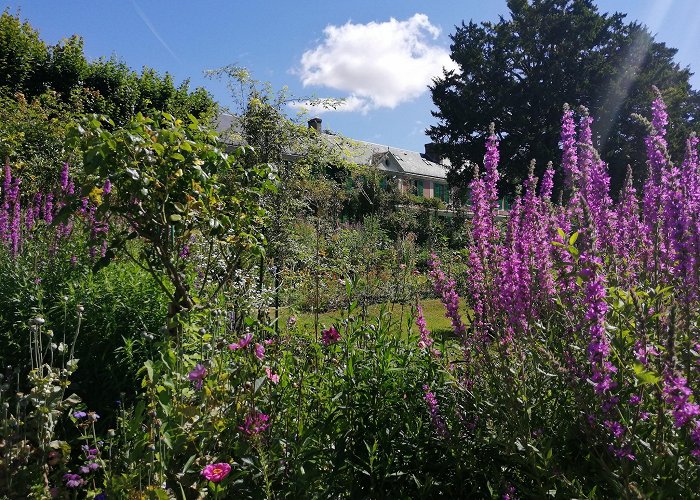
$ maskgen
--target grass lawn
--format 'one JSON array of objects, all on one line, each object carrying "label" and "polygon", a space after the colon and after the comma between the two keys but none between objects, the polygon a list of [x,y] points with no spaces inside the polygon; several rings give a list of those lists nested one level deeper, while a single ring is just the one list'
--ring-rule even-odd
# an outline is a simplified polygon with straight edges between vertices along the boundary
[{"label": "grass lawn", "polygon": [[[428,329],[437,337],[452,334],[451,321],[445,317],[445,308],[439,299],[429,299],[421,302]],[[405,334],[408,327],[407,323],[411,313],[411,305],[403,305],[403,317],[401,304],[375,304],[367,307],[367,318],[377,318],[383,308],[390,313],[393,329],[399,334]],[[305,331],[314,331],[314,313],[303,312],[296,314],[298,327]],[[330,311],[319,314],[319,329],[326,327],[338,322],[343,311]],[[282,307],[279,312],[279,320],[281,328],[285,325],[290,315],[290,310]],[[359,307],[354,311],[353,316],[359,316],[363,313]],[[411,326],[415,332],[417,327],[413,323]],[[274,318],[274,308],[269,313]],[[398,327],[401,322],[402,328]]]}]

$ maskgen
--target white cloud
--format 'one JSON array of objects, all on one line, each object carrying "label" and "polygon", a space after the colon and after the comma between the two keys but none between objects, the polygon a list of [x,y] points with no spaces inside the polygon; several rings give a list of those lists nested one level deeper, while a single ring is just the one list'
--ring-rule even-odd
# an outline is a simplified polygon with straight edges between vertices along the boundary
[{"label": "white cloud", "polygon": [[341,26],[328,25],[324,30],[324,38],[319,45],[303,54],[301,60],[301,66],[298,72],[304,86],[322,86],[349,93],[345,104],[337,111],[357,111],[366,112],[370,109],[382,107],[393,108],[402,103],[414,99],[426,91],[433,77],[441,75],[443,67],[454,70],[455,66],[449,57],[449,50],[433,42],[440,35],[440,29],[432,24],[425,14],[416,14],[403,22],[392,18],[388,22],[360,24],[347,23]]}]

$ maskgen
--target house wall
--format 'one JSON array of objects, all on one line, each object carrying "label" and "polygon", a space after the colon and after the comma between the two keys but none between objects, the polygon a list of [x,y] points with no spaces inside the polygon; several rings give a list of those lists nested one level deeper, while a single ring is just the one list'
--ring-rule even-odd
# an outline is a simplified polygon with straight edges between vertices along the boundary
[{"label": "house wall", "polygon": [[403,194],[407,194],[405,193],[410,192],[411,187],[410,183],[411,182],[406,179],[402,178],[398,178],[398,185],[399,191]]},{"label": "house wall", "polygon": [[[398,180],[398,185],[400,192],[404,194],[411,193],[414,191],[414,187],[413,182],[418,177],[410,177],[400,177]],[[434,181],[423,178],[423,198],[431,198],[435,196]]]}]

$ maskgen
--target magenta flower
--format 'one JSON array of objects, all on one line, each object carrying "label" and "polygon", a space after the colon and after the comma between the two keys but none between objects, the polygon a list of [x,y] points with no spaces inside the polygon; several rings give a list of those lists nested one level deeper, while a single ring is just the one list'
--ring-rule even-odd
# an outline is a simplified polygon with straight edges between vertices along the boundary
[{"label": "magenta flower", "polygon": [[265,348],[261,343],[256,343],[254,349],[255,356],[260,360],[264,360]]},{"label": "magenta flower", "polygon": [[79,474],[66,473],[68,474],[64,474],[63,478],[65,482],[66,487],[71,489],[75,489],[80,487],[87,483],[85,481]]},{"label": "magenta flower", "polygon": [[515,487],[511,484],[509,484],[504,493],[502,496],[502,500],[518,500]]},{"label": "magenta flower", "polygon": [[663,395],[666,403],[673,407],[672,414],[674,418],[674,423],[676,427],[682,427],[698,417],[700,417],[700,406],[696,403],[691,402],[690,399],[693,395],[692,391],[688,386],[686,378],[681,376],[674,376],[667,374],[664,381]]},{"label": "magenta flower", "polygon": [[339,333],[335,327],[331,325],[331,327],[327,329],[322,331],[322,335],[321,342],[327,346],[334,343],[338,342],[341,338]]},{"label": "magenta flower", "polygon": [[231,465],[227,463],[217,463],[205,466],[201,473],[204,478],[214,483],[218,483],[227,477],[231,470]]},{"label": "magenta flower", "polygon": [[695,446],[695,448],[691,453],[695,458],[700,460],[700,420],[695,420],[693,423],[693,429],[690,435],[693,442]]},{"label": "magenta flower", "polygon": [[207,374],[208,373],[206,367],[198,363],[193,370],[189,372],[188,377],[190,381],[194,382],[197,390],[202,389],[203,381]]},{"label": "magenta flower", "polygon": [[256,435],[266,430],[270,426],[269,417],[267,414],[255,410],[250,412],[245,418],[243,425],[238,427],[241,431],[250,436]]},{"label": "magenta flower", "polygon": [[[456,291],[456,282],[448,278],[441,268],[441,263],[436,254],[432,253],[427,263],[431,269],[430,274],[434,281],[434,288],[437,294],[441,296],[442,302],[446,310],[445,316],[451,319],[454,332],[459,338],[463,339],[466,333],[466,327],[463,322],[459,310],[459,296]],[[475,310],[479,307],[475,305]]]},{"label": "magenta flower", "polygon": [[229,345],[229,349],[232,350],[237,350],[246,348],[250,343],[253,337],[253,334],[249,333],[243,336],[237,343],[233,343]]},{"label": "magenta flower", "polygon": [[634,461],[636,458],[629,446],[624,446],[620,448],[610,445],[609,449],[613,454],[617,458],[623,458],[632,461]]},{"label": "magenta flower", "polygon": [[438,402],[433,392],[431,392],[429,387],[426,383],[422,388],[424,392],[424,399],[428,407],[432,423],[437,433],[442,437],[447,436],[447,428],[444,420],[440,412]]},{"label": "magenta flower", "polygon": [[47,224],[51,224],[53,220],[53,198],[54,198],[52,193],[47,193],[43,200],[43,209],[42,209],[44,220]]},{"label": "magenta flower", "polygon": [[60,180],[61,190],[66,191],[68,187],[69,183],[69,165],[68,163],[64,163],[60,175]]},{"label": "magenta flower", "polygon": [[431,332],[427,328],[426,320],[425,320],[422,308],[420,305],[417,305],[417,313],[416,324],[418,327],[420,335],[420,339],[417,346],[421,349],[425,349],[430,347],[433,343],[433,340],[431,336]]},{"label": "magenta flower", "polygon": [[90,448],[88,447],[90,446],[84,445],[80,448],[86,453],[88,460],[93,460],[99,454],[99,450],[95,448]]},{"label": "magenta flower", "polygon": [[604,421],[604,425],[611,433],[615,438],[620,438],[626,433],[626,429],[619,421],[613,421],[607,420]]}]

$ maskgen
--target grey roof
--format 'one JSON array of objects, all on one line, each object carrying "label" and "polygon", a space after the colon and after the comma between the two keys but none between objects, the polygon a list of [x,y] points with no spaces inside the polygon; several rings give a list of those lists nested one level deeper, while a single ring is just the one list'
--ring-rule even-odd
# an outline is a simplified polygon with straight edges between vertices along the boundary
[{"label": "grey roof", "polygon": [[375,166],[381,170],[437,179],[445,179],[447,172],[446,167],[438,163],[429,160],[421,153],[404,149],[362,141],[348,139],[325,133],[323,137],[332,144],[342,148],[343,154],[352,162],[363,165]]},{"label": "grey roof", "polygon": [[[417,152],[399,148],[346,138],[342,136],[324,131],[322,136],[329,144],[337,149],[348,160],[360,165],[374,166],[384,171],[436,179],[446,179],[447,170],[445,166],[427,159],[424,154]],[[243,142],[242,131],[239,117],[226,113],[222,113],[215,119],[215,127],[225,141],[231,144],[239,144]],[[288,156],[296,156],[300,153],[287,151]]]},{"label": "grey roof", "polygon": [[214,126],[216,131],[220,136],[221,140],[230,145],[239,145],[245,143],[243,136],[243,131],[240,117],[227,113],[219,113],[214,120]]}]

